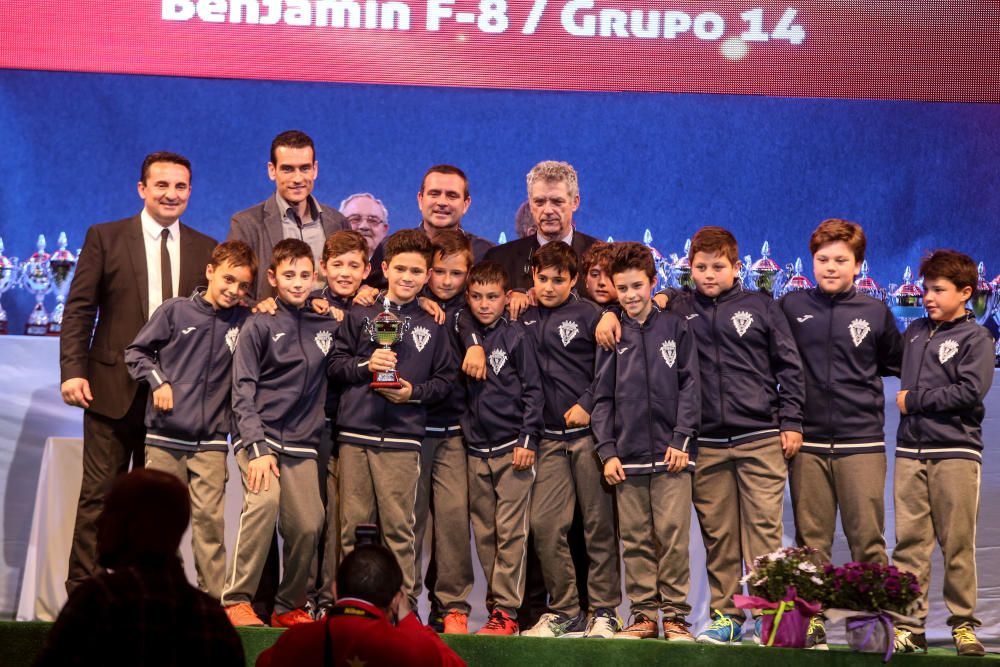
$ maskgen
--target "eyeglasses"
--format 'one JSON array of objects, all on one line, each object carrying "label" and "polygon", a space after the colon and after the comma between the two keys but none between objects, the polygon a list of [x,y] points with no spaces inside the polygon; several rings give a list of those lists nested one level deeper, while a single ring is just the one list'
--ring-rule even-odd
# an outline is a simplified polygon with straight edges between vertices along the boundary
[{"label": "eyeglasses", "polygon": [[357,226],[364,222],[373,227],[379,225],[384,224],[384,222],[380,217],[371,215],[365,216],[357,214],[346,217],[347,221],[353,226]]}]

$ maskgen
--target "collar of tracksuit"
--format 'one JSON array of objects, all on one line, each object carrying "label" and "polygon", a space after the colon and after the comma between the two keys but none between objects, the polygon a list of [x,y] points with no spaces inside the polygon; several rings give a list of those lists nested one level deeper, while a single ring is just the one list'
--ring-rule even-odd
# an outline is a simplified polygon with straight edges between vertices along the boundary
[{"label": "collar of tracksuit", "polygon": [[651,311],[644,322],[640,324],[639,322],[626,314],[623,309],[621,320],[622,326],[627,326],[631,328],[640,330],[650,327],[657,314],[662,310],[653,302]]},{"label": "collar of tracksuit", "polygon": [[854,297],[857,293],[857,288],[853,285],[847,290],[842,292],[831,294],[818,287],[814,287],[813,290],[814,294],[820,299],[827,302],[834,303],[848,300]]},{"label": "collar of tracksuit", "polygon": [[722,303],[739,297],[744,291],[740,284],[736,282],[733,287],[720,293],[718,297],[710,297],[703,294],[696,289],[692,290],[694,297],[701,302],[705,304]]}]

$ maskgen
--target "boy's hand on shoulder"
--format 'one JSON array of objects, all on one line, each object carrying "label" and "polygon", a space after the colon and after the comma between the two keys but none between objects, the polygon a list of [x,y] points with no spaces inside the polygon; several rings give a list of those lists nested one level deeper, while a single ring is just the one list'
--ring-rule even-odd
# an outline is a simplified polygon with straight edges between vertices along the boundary
[{"label": "boy's hand on shoulder", "polygon": [[413,390],[412,384],[400,377],[401,388],[378,388],[375,391],[383,396],[392,403],[399,404],[407,402],[411,398]]},{"label": "boy's hand on shoulder", "polygon": [[469,347],[464,358],[462,366],[462,371],[471,378],[482,381],[486,379],[486,357],[484,347],[477,345]]},{"label": "boy's hand on shoulder", "polygon": [[379,372],[394,370],[398,360],[396,354],[391,349],[377,348],[373,353],[369,361],[369,369],[374,372]]},{"label": "boy's hand on shoulder", "polygon": [[797,454],[802,445],[803,441],[802,433],[793,431],[780,431],[780,437],[781,445],[785,459],[791,459]]},{"label": "boy's hand on shoulder", "polygon": [[255,494],[259,494],[262,485],[264,491],[268,491],[270,487],[270,476],[268,472],[272,472],[275,478],[281,477],[277,463],[277,457],[271,453],[257,458],[250,461],[248,465],[247,480],[247,487]]},{"label": "boy's hand on shoulder", "polygon": [[896,398],[896,403],[899,410],[902,415],[908,414],[905,403],[908,390],[897,391]]},{"label": "boy's hand on shoulder", "polygon": [[330,316],[334,318],[338,322],[343,322],[345,316],[345,312],[338,308],[330,306],[329,311]]},{"label": "boy's hand on shoulder", "polygon": [[564,418],[567,428],[571,428],[584,427],[589,425],[591,421],[590,414],[578,404],[574,404],[571,408],[564,413]]},{"label": "boy's hand on shoulder", "polygon": [[155,409],[161,412],[168,412],[173,410],[173,402],[172,389],[170,383],[165,383],[152,392],[153,404]]},{"label": "boy's hand on shoulder", "polygon": [[374,304],[377,298],[379,293],[378,289],[369,285],[362,285],[356,294],[353,299],[353,303],[362,306],[370,306]]},{"label": "boy's hand on shoulder", "polygon": [[315,298],[311,300],[311,307],[314,312],[321,315],[324,315],[329,313],[331,309],[329,302],[323,298]]},{"label": "boy's hand on shoulder", "polygon": [[278,309],[276,299],[272,297],[258,302],[252,309],[252,313],[264,313],[270,315],[275,315]]},{"label": "boy's hand on shoulder", "polygon": [[523,447],[515,447],[513,452],[512,463],[515,470],[521,471],[529,469],[534,465],[536,456],[534,451]]},{"label": "boy's hand on shoulder", "polygon": [[612,486],[625,481],[625,473],[619,457],[615,456],[608,459],[604,464],[603,473],[605,481]]},{"label": "boy's hand on shoulder", "polygon": [[653,301],[661,310],[666,308],[669,299],[666,294],[658,293],[653,296],[652,299]]},{"label": "boy's hand on shoulder", "polygon": [[618,318],[614,313],[609,311],[603,314],[595,330],[595,339],[600,347],[609,352],[615,349],[615,345],[621,340],[621,324]]},{"label": "boy's hand on shoulder", "polygon": [[667,471],[671,473],[676,473],[684,471],[687,467],[689,462],[689,454],[672,447],[668,447],[665,454],[664,463],[667,467]]},{"label": "boy's hand on shoulder", "polygon": [[446,321],[446,315],[444,309],[437,303],[431,299],[424,297],[418,297],[418,305],[435,320],[436,324],[443,325]]},{"label": "boy's hand on shoulder", "polygon": [[517,320],[524,311],[529,307],[535,303],[533,297],[525,293],[513,291],[508,291],[508,311],[512,320]]}]

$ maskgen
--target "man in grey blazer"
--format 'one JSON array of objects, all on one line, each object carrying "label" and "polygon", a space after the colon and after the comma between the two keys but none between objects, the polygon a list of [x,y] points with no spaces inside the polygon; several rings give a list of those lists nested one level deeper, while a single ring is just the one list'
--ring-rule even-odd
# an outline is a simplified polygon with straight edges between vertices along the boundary
[{"label": "man in grey blazer", "polygon": [[321,260],[323,244],[329,235],[339,230],[352,228],[335,207],[319,203],[312,194],[318,171],[313,140],[303,132],[289,129],[275,137],[271,144],[270,159],[267,166],[269,178],[276,183],[276,193],[260,203],[233,215],[227,240],[241,240],[249,245],[257,255],[259,270],[249,296],[255,302],[275,295],[267,279],[267,269],[270,264],[273,245],[286,238],[295,238],[305,241],[312,248],[317,269]]},{"label": "man in grey blazer", "polygon": [[145,435],[144,418],[148,388],[131,380],[124,362],[124,351],[161,301],[177,296],[189,296],[196,287],[207,285],[206,268],[217,241],[179,222],[191,192],[190,161],[176,153],[158,152],[145,157],[137,190],[145,205],[141,213],[130,218],[94,225],[88,229],[66,304],[60,342],[61,394],[67,404],[83,408],[83,472],[66,585],[68,593],[98,570],[96,547],[96,523],[112,481],[130,466],[142,467]]}]

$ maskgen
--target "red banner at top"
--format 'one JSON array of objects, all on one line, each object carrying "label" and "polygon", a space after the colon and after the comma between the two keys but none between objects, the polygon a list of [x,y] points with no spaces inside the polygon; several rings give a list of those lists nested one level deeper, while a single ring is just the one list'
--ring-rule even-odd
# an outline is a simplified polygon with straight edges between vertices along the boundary
[{"label": "red banner at top", "polygon": [[622,0],[232,0],[106,0],[101,3],[43,0],[5,4],[0,36],[4,47],[0,67],[10,68],[207,77],[527,89],[722,93],[784,96],[1000,102],[1000,4],[992,0],[886,1],[803,0],[799,2],[748,0],[633,2]]}]

